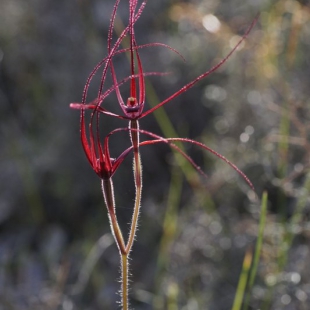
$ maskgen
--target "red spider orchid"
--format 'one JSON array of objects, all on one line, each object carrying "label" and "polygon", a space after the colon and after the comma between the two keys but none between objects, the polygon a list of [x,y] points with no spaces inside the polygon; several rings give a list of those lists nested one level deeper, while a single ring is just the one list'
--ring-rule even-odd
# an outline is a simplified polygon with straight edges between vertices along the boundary
[{"label": "red spider orchid", "polygon": [[[115,5],[112,13],[108,36],[108,56],[101,61],[93,70],[88,79],[84,90],[82,104],[74,103],[70,105],[73,108],[81,110],[82,116],[84,110],[88,109],[119,118],[130,120],[130,128],[138,130],[139,126],[138,120],[151,113],[192,87],[199,81],[215,71],[226,62],[247,36],[256,22],[257,18],[253,21],[243,36],[236,45],[225,58],[212,68],[199,76],[166,99],[147,111],[143,112],[145,100],[145,76],[150,74],[159,75],[161,73],[144,73],[138,49],[149,46],[163,45],[174,51],[171,47],[162,44],[156,43],[142,46],[138,46],[135,38],[134,25],[140,16],[145,6],[144,1],[137,11],[138,0],[129,0],[129,24],[112,47],[112,38],[115,19],[117,10],[120,0],[118,0]],[[122,53],[130,51],[130,69],[131,75],[119,82],[117,79],[112,58],[118,54]],[[95,74],[104,63],[104,67],[97,99],[86,105],[86,98],[90,82]],[[120,106],[124,115],[119,115],[109,111],[102,107],[101,104],[104,100],[112,91],[116,92],[117,98]],[[131,131],[131,140],[134,147],[135,161],[135,165],[138,165],[139,159],[138,149],[139,143],[139,131]],[[130,94],[125,104],[119,88],[118,87],[130,79]],[[114,85],[102,94],[104,83],[106,79],[108,69],[110,69]],[[130,38],[130,47],[127,49],[118,49],[124,37],[129,31]],[[138,172],[141,168],[135,167],[136,179],[139,179]],[[135,75],[135,57],[137,62],[138,73]],[[138,80],[139,91],[137,93],[137,78]],[[81,116],[81,127],[83,121]]]},{"label": "red spider orchid", "polygon": [[[73,108],[81,110],[81,127],[82,127],[84,111],[88,109],[108,115],[123,119],[129,119],[130,123],[129,127],[133,129],[131,132],[131,140],[134,148],[135,172],[135,180],[140,182],[141,176],[141,171],[138,148],[139,146],[139,125],[138,120],[146,116],[175,98],[189,89],[202,79],[206,77],[215,71],[225,63],[245,39],[257,21],[256,17],[243,36],[227,56],[216,65],[206,72],[202,74],[195,79],[161,102],[154,107],[143,113],[145,98],[145,83],[144,79],[146,75],[161,75],[157,72],[149,73],[144,73],[139,53],[139,49],[145,47],[162,45],[176,52],[176,51],[167,45],[156,43],[142,46],[138,46],[135,38],[134,25],[140,16],[146,3],[144,1],[137,11],[137,0],[129,0],[129,24],[112,47],[112,37],[117,8],[119,4],[119,0],[116,3],[112,14],[108,37],[108,56],[101,61],[93,70],[88,79],[84,90],[82,104],[74,103],[70,105]],[[130,51],[130,69],[131,75],[121,81],[117,80],[113,59],[116,55]],[[97,99],[86,105],[86,97],[91,79],[104,63],[104,67]],[[123,115],[116,114],[105,109],[101,105],[104,100],[112,91],[115,91],[120,106],[123,112]],[[120,89],[120,86],[130,80],[130,94],[125,105]],[[114,85],[102,94],[102,92],[108,69],[110,69]],[[126,49],[118,49],[121,41],[128,32],[130,36],[130,47]],[[135,72],[135,58],[137,62],[137,75]]]},{"label": "red spider orchid", "polygon": [[[253,190],[253,185],[242,171],[220,154],[200,142],[185,138],[164,138],[150,132],[139,129],[139,120],[172,100],[192,87],[198,82],[216,70],[225,63],[245,39],[256,22],[257,17],[252,23],[237,44],[224,59],[208,71],[204,73],[149,110],[144,112],[145,96],[145,77],[149,75],[163,75],[158,72],[144,72],[138,49],[154,46],[164,46],[180,55],[176,50],[164,44],[154,43],[143,45],[138,45],[135,36],[134,25],[140,17],[146,4],[144,0],[138,7],[138,0],[129,0],[129,20],[128,24],[112,45],[115,19],[120,0],[116,0],[111,17],[107,43],[107,56],[97,64],[87,79],[83,92],[82,103],[72,103],[69,107],[80,110],[80,132],[82,145],[87,158],[93,169],[101,179],[103,193],[111,225],[111,229],[120,252],[122,271],[122,304],[123,310],[128,310],[128,258],[135,238],[139,214],[142,191],[142,172],[139,151],[139,147],[161,143],[165,143],[177,151],[191,163],[197,171],[204,175],[200,167],[174,142],[185,142],[193,144],[215,155],[227,163],[242,176]],[[115,208],[114,193],[112,178],[114,174],[131,151],[133,152],[134,162],[135,201],[128,239],[125,243],[122,232],[118,224]],[[109,140],[111,136],[120,131],[126,131],[130,133],[132,145],[124,150],[117,158],[111,158],[109,150]],[[99,122],[102,114],[129,120],[129,128],[118,128],[112,131],[102,139],[100,135]],[[130,75],[118,81],[113,61],[118,54],[130,53]],[[103,67],[97,98],[90,103],[86,103],[88,90],[93,77]],[[115,93],[123,115],[116,114],[101,106],[103,102],[113,91]],[[130,92],[127,100],[123,100],[120,88],[125,82],[130,82]],[[130,40],[129,47],[121,49],[120,46],[128,33]],[[106,87],[106,83],[108,71],[110,71],[112,78],[112,86]],[[91,111],[90,120],[87,133],[86,109]],[[150,138],[140,142],[139,137],[140,133]]]}]

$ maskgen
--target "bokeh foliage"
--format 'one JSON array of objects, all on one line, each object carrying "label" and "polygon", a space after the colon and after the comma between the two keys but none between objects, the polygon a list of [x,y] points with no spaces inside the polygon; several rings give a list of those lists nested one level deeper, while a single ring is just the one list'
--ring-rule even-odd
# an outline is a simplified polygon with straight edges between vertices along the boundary
[{"label": "bokeh foliage", "polygon": [[[142,155],[144,178],[144,195],[138,237],[132,253],[132,304],[135,309],[230,309],[233,305],[245,254],[253,253],[259,229],[260,197],[265,189],[268,193],[268,210],[256,278],[251,289],[246,285],[244,309],[306,309],[310,299],[310,273],[307,264],[310,258],[309,185],[309,136],[310,8],[307,2],[294,0],[254,1],[220,1],[216,0],[166,1],[149,0],[145,11],[136,26],[138,43],[163,42],[177,49],[186,59],[186,64],[168,50],[156,48],[140,50],[146,71],[159,70],[172,72],[167,77],[149,77],[147,105],[155,104],[212,66],[230,50],[257,13],[261,13],[258,23],[243,46],[221,69],[169,104],[154,117],[150,116],[141,121],[141,127],[160,134],[185,136],[199,140],[223,154],[245,172],[256,186],[258,200],[237,174],[219,160],[192,147],[186,149],[209,176],[202,180],[190,167],[179,167],[180,161],[166,146],[143,148]],[[109,236],[109,228],[98,179],[88,166],[79,141],[78,111],[69,110],[69,102],[79,102],[88,73],[105,54],[107,29],[113,0],[73,1],[1,0],[0,5],[0,137],[1,153],[0,226],[0,306],[5,309],[114,309],[119,276],[117,251]],[[129,221],[133,203],[132,161],[128,159],[115,177],[117,209],[123,226]],[[114,153],[118,153],[129,140],[125,134],[112,141]],[[213,15],[221,24],[216,32],[207,31],[207,23]],[[127,2],[122,0],[119,27],[127,18]],[[125,125],[120,121],[106,119],[105,130]],[[115,65],[119,72],[128,70],[126,59],[121,57]],[[106,104],[115,107],[115,99],[112,95]],[[95,80],[92,92],[95,97],[97,84]]]}]

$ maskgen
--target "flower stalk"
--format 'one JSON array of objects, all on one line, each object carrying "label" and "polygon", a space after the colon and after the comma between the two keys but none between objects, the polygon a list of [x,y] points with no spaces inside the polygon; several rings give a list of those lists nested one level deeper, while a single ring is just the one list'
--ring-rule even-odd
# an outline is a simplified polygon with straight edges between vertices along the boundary
[{"label": "flower stalk", "polygon": [[126,253],[126,249],[124,239],[120,228],[117,219],[115,211],[115,205],[114,194],[113,183],[111,178],[107,179],[103,179],[102,182],[102,188],[103,194],[108,211],[108,214],[110,222],[112,232],[119,250],[122,255]]},{"label": "flower stalk", "polygon": [[141,203],[142,193],[142,167],[140,155],[139,150],[139,124],[137,120],[132,120],[129,127],[131,139],[133,147],[134,159],[133,166],[134,164],[134,169],[135,191],[136,191],[135,198],[134,208],[128,241],[126,247],[126,252],[130,253],[135,238],[138,221]]}]

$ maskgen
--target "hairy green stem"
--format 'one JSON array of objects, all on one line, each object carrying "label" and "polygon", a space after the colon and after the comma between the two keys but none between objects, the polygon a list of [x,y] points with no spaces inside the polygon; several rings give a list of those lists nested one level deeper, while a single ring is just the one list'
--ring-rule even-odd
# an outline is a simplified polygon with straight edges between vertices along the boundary
[{"label": "hairy green stem", "polygon": [[135,198],[135,202],[133,214],[131,224],[129,236],[128,241],[126,247],[126,251],[128,254],[131,250],[134,240],[136,232],[137,227],[140,208],[142,192],[142,169],[139,151],[139,131],[138,133],[139,126],[138,121],[132,120],[129,125],[130,129],[134,129],[135,130],[130,132],[131,138],[132,143],[134,151],[134,175],[136,191]]},{"label": "hairy green stem", "polygon": [[111,178],[107,179],[103,179],[102,182],[102,189],[105,201],[108,211],[109,218],[112,232],[120,252],[120,253],[124,254],[126,253],[125,244],[121,230],[118,223],[115,211],[115,205],[114,196],[113,183]]},{"label": "hairy green stem", "polygon": [[122,308],[124,310],[128,310],[128,253],[124,253],[121,257],[122,269]]},{"label": "hairy green stem", "polygon": [[128,310],[128,260],[133,244],[135,238],[138,221],[141,200],[142,190],[142,170],[140,157],[139,150],[139,135],[138,131],[139,127],[138,121],[132,120],[129,125],[130,129],[135,129],[135,131],[131,131],[130,134],[134,152],[134,172],[135,188],[136,188],[134,209],[133,212],[130,229],[128,240],[125,248],[125,252],[122,255],[122,306],[123,310]]}]

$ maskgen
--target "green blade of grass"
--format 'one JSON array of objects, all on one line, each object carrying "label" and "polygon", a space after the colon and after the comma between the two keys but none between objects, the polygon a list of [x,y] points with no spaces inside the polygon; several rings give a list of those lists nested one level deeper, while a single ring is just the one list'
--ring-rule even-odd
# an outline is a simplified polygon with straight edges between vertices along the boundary
[{"label": "green blade of grass", "polygon": [[245,255],[244,259],[241,273],[239,279],[237,288],[233,305],[232,310],[240,310],[241,308],[245,290],[248,278],[253,256],[252,253],[251,249],[248,249]]},{"label": "green blade of grass", "polygon": [[251,292],[255,279],[257,272],[258,265],[260,257],[261,250],[263,242],[263,238],[266,220],[267,210],[268,199],[268,195],[265,191],[262,196],[261,209],[259,227],[258,236],[256,241],[255,252],[252,266],[249,277],[249,280],[247,293],[243,309],[246,310],[248,307],[249,302],[251,294]]},{"label": "green blade of grass", "polygon": [[261,206],[261,210],[259,226],[259,232],[256,243],[254,259],[253,258],[253,263],[250,274],[249,283],[249,289],[251,289],[254,283],[255,277],[256,277],[259,260],[262,246],[263,242],[264,231],[266,222],[267,208],[268,200],[268,196],[267,192],[264,192],[262,198]]}]

